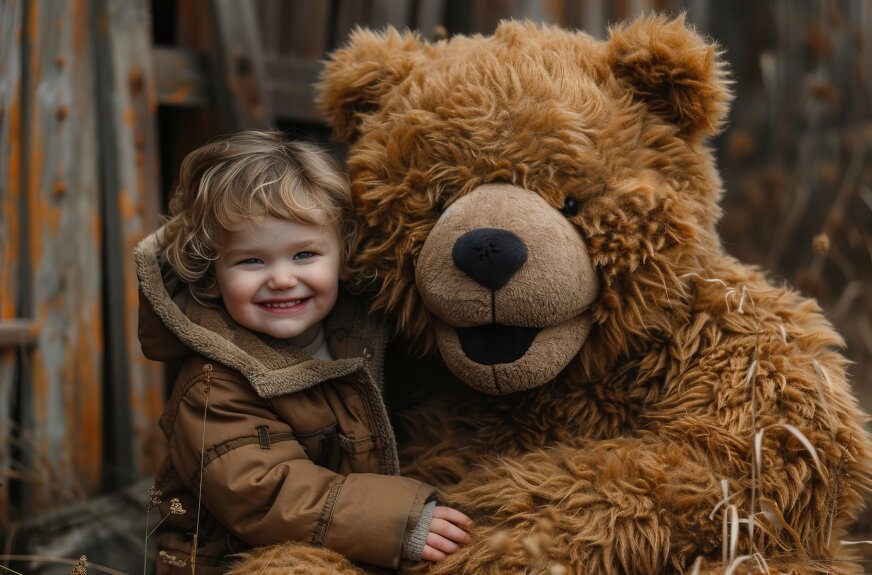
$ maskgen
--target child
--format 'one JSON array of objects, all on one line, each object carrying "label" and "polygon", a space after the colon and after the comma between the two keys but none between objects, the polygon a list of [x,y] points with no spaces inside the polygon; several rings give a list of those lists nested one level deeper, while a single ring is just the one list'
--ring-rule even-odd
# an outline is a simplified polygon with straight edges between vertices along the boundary
[{"label": "child", "polygon": [[355,231],[348,182],[327,155],[311,145],[285,141],[278,132],[249,131],[213,141],[186,156],[165,226],[136,247],[136,261],[141,295],[140,338],[145,356],[162,361],[183,360],[160,425],[169,442],[168,455],[155,480],[165,519],[157,538],[159,552],[158,573],[189,572],[193,547],[198,574],[219,572],[227,555],[252,547],[292,540],[330,548],[359,563],[392,568],[403,559],[439,561],[468,541],[469,518],[455,509],[435,505],[431,486],[400,475],[395,441],[383,402],[381,377],[385,334],[353,296],[340,292],[339,279],[345,279]]}]

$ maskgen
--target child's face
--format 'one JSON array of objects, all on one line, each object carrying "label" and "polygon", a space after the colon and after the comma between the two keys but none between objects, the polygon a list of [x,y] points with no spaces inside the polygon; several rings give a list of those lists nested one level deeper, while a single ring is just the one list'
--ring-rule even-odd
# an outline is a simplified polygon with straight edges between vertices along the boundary
[{"label": "child's face", "polygon": [[319,324],[336,302],[341,264],[339,235],[336,225],[307,224],[268,217],[243,223],[222,236],[215,266],[217,285],[225,307],[232,318],[245,328],[277,338],[284,339],[301,346],[308,344],[317,334]]}]

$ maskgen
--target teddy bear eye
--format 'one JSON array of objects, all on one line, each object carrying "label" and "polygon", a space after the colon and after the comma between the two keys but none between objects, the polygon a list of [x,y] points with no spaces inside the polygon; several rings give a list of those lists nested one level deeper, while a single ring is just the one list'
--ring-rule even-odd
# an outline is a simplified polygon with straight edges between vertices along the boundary
[{"label": "teddy bear eye", "polygon": [[559,211],[566,217],[570,217],[574,216],[578,214],[580,208],[580,204],[578,200],[571,198],[566,198],[563,206]]}]

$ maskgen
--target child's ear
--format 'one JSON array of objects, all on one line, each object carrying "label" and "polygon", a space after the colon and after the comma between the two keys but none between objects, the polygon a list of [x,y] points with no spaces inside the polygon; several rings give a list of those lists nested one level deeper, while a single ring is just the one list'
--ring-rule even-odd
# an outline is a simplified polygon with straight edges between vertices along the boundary
[{"label": "child's ear", "polygon": [[349,280],[351,276],[349,272],[346,268],[344,268],[340,270],[338,277],[340,281],[347,281]]},{"label": "child's ear", "polygon": [[685,17],[683,13],[673,21],[661,16],[640,17],[630,24],[616,27],[610,30],[610,38],[607,44],[608,62],[616,77],[632,90],[634,98],[645,103],[651,112],[676,125],[685,138],[695,139],[717,133],[726,117],[731,96],[726,68],[717,45],[707,41],[685,23]]},{"label": "child's ear", "polygon": [[401,34],[391,26],[383,34],[357,27],[352,33],[346,46],[330,54],[317,86],[317,102],[336,138],[348,144],[356,138],[362,116],[379,108],[385,95],[409,75],[422,53],[423,43],[417,34],[408,31]]}]

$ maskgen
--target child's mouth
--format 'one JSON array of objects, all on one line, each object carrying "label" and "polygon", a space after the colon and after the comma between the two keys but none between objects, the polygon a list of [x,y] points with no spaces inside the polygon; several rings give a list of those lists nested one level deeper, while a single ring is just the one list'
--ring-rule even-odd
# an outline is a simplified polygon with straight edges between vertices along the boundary
[{"label": "child's mouth", "polygon": [[261,307],[272,313],[286,313],[295,311],[303,307],[311,298],[304,298],[302,299],[292,300],[277,302],[264,302],[257,304]]}]

